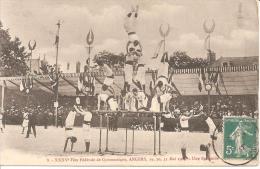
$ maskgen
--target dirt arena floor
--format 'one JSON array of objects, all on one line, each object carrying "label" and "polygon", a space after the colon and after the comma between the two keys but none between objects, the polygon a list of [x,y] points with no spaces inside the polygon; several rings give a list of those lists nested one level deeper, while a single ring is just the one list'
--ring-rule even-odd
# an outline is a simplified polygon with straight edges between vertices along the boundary
[{"label": "dirt arena floor", "polygon": [[[120,129],[117,131],[109,131],[108,147],[110,152],[105,153],[106,139],[106,128],[102,128],[102,154],[98,154],[99,140],[99,128],[91,128],[91,138],[90,153],[84,153],[85,147],[82,135],[86,134],[82,132],[82,128],[74,128],[75,134],[78,140],[75,144],[73,153],[69,151],[70,145],[68,147],[68,151],[64,154],[63,149],[65,141],[65,132],[64,128],[58,128],[51,126],[46,129],[42,126],[36,126],[37,134],[36,139],[31,133],[30,138],[25,138],[25,134],[21,134],[22,126],[15,126],[7,125],[3,133],[0,133],[1,142],[0,147],[1,151],[0,158],[7,165],[12,163],[23,164],[28,163],[32,165],[38,164],[51,165],[95,165],[100,157],[103,162],[102,165],[107,165],[111,162],[116,165],[156,165],[182,165],[186,164],[201,165],[223,165],[224,163],[218,159],[211,146],[211,161],[205,160],[205,152],[200,151],[200,144],[205,144],[211,141],[208,133],[187,133],[183,134],[182,132],[161,132],[161,155],[154,155],[154,131],[135,131],[134,150],[134,154],[132,154],[132,130],[128,130],[128,144],[127,148],[128,154],[124,156],[125,150],[125,129]],[[215,143],[216,150],[222,157],[223,143],[222,133],[219,133],[217,141]],[[181,146],[185,143],[187,146],[187,154],[190,159],[185,161],[181,160]],[[158,154],[158,133],[157,131],[156,149]],[[91,157],[95,157],[94,161],[91,161]],[[75,157],[75,162],[71,159]],[[80,164],[79,161],[83,161]],[[85,159],[81,158],[88,157]]]}]

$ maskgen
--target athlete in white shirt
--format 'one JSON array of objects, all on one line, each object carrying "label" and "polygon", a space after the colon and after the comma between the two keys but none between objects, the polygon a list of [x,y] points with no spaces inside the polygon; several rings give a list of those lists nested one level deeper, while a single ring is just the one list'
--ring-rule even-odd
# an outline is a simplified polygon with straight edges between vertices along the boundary
[{"label": "athlete in white shirt", "polygon": [[151,111],[156,112],[162,111],[165,112],[169,112],[169,102],[171,99],[171,98],[175,97],[175,93],[174,89],[170,84],[169,86],[168,82],[166,78],[160,78],[159,80],[158,78],[155,84],[156,84],[153,91],[154,95],[152,99],[151,107]]},{"label": "athlete in white shirt", "polygon": [[99,64],[100,70],[101,68],[104,72],[105,78],[102,86],[102,90],[104,91],[108,90],[111,94],[114,94],[114,90],[112,86],[114,82],[114,74],[113,70],[109,67],[110,66],[106,64],[105,61],[100,60],[98,61],[97,62],[98,66]]},{"label": "athlete in white shirt", "polygon": [[73,131],[75,119],[77,112],[75,110],[71,110],[68,114],[66,119],[65,122],[65,131],[66,139],[64,147],[64,153],[66,150],[69,139],[71,142],[71,151],[73,151],[73,145],[77,140],[77,138],[75,136]]},{"label": "athlete in white shirt", "polygon": [[118,110],[118,105],[116,101],[113,96],[109,96],[107,93],[103,92],[101,92],[98,96],[98,104],[97,106],[99,111],[100,109],[101,102],[104,102],[108,106],[110,110],[114,111]]},{"label": "athlete in white shirt", "polygon": [[145,65],[144,63],[140,63],[144,61],[139,61],[139,62],[136,69],[136,74],[133,78],[133,81],[135,85],[139,88],[139,90],[143,91],[145,94],[145,74],[146,72]]},{"label": "athlete in white shirt", "polygon": [[81,106],[80,105],[80,99],[78,96],[76,99],[76,104],[68,114],[66,119],[65,122],[65,129],[66,139],[64,149],[64,153],[66,150],[68,141],[70,140],[71,142],[71,151],[73,151],[73,145],[77,140],[77,139],[73,131],[75,120],[76,114],[77,116],[78,111],[83,111]]},{"label": "athlete in white shirt", "polygon": [[182,144],[181,151],[183,159],[184,160],[188,159],[187,155],[186,154],[186,150],[188,146],[187,141],[187,140],[191,139],[189,137],[189,119],[193,117],[197,117],[201,115],[200,114],[196,115],[194,115],[186,108],[188,107],[184,107],[182,110],[182,115],[180,117],[181,134],[181,138]]},{"label": "athlete in white shirt", "polygon": [[84,116],[83,125],[84,139],[86,150],[84,151],[89,152],[90,146],[91,134],[90,130],[91,128],[90,124],[91,125],[92,114],[91,112],[87,110],[83,110],[81,107],[81,106],[74,105],[74,107],[77,113],[78,113]]}]

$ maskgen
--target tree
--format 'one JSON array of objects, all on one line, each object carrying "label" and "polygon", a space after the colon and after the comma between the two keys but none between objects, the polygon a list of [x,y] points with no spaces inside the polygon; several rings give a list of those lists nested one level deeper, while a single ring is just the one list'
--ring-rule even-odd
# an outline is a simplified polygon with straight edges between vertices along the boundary
[{"label": "tree", "polygon": [[3,71],[5,76],[14,76],[25,75],[28,69],[28,67],[26,64],[26,60],[31,55],[25,51],[25,47],[20,44],[22,43],[18,37],[16,37],[12,40],[10,34],[9,36],[8,28],[7,30],[3,29],[3,27],[1,21],[0,22],[0,67],[3,69],[0,71]]},{"label": "tree", "polygon": [[104,61],[104,62],[112,67],[123,67],[125,60],[125,55],[123,53],[117,54],[112,53],[108,51],[103,50],[105,51],[100,52],[94,56],[93,62],[94,60],[95,64],[96,62],[101,60]]},{"label": "tree", "polygon": [[50,71],[53,66],[48,63],[49,62],[45,60],[45,55],[43,60],[41,60],[41,65],[40,70],[41,68],[41,74],[46,75],[47,73],[48,75]]},{"label": "tree", "polygon": [[209,63],[208,62],[206,59],[198,58],[192,58],[185,53],[187,52],[180,51],[176,51],[170,56],[169,65],[172,68],[180,69],[187,68],[199,68],[208,66]]}]

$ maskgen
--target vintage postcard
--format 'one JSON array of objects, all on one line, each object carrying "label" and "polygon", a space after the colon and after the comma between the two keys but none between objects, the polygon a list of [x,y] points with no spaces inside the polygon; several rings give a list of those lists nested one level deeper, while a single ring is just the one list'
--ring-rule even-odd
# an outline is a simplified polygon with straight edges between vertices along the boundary
[{"label": "vintage postcard", "polygon": [[0,112],[0,166],[19,165],[68,166],[257,166],[259,162],[258,100],[259,48],[258,1],[252,0],[72,0],[0,0],[0,93],[1,97]]}]

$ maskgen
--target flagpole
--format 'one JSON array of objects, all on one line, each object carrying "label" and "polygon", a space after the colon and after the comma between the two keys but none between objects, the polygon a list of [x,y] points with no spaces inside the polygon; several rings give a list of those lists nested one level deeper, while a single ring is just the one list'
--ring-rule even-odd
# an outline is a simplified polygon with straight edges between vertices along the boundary
[{"label": "flagpole", "polygon": [[4,79],[2,82],[2,91],[1,104],[1,113],[3,113],[4,127],[5,129],[6,120],[4,119],[6,119],[5,115],[6,115],[4,111],[4,102],[5,92]]},{"label": "flagpole", "polygon": [[[58,79],[58,59],[59,49],[58,51],[59,47],[59,36],[60,24],[61,26],[60,19],[57,24],[58,27],[57,32],[55,43],[56,45],[56,67],[55,71],[56,77],[56,94],[55,92],[56,96],[56,103],[58,103],[59,96],[58,95],[59,77]],[[55,106],[55,126],[58,127],[58,106],[59,105]]]},{"label": "flagpole", "polygon": [[94,35],[92,29],[90,29],[87,35],[86,40],[87,45],[86,49],[87,47],[88,56],[87,63],[86,63],[88,67],[88,70],[90,68],[91,54],[91,50],[92,46],[91,45],[93,44],[94,40]]},{"label": "flagpole", "polygon": [[211,104],[211,99],[210,94],[212,87],[212,85],[210,79],[210,70],[209,65],[207,69],[208,75],[208,81],[211,87],[210,88],[208,91],[208,116],[210,114]]}]

